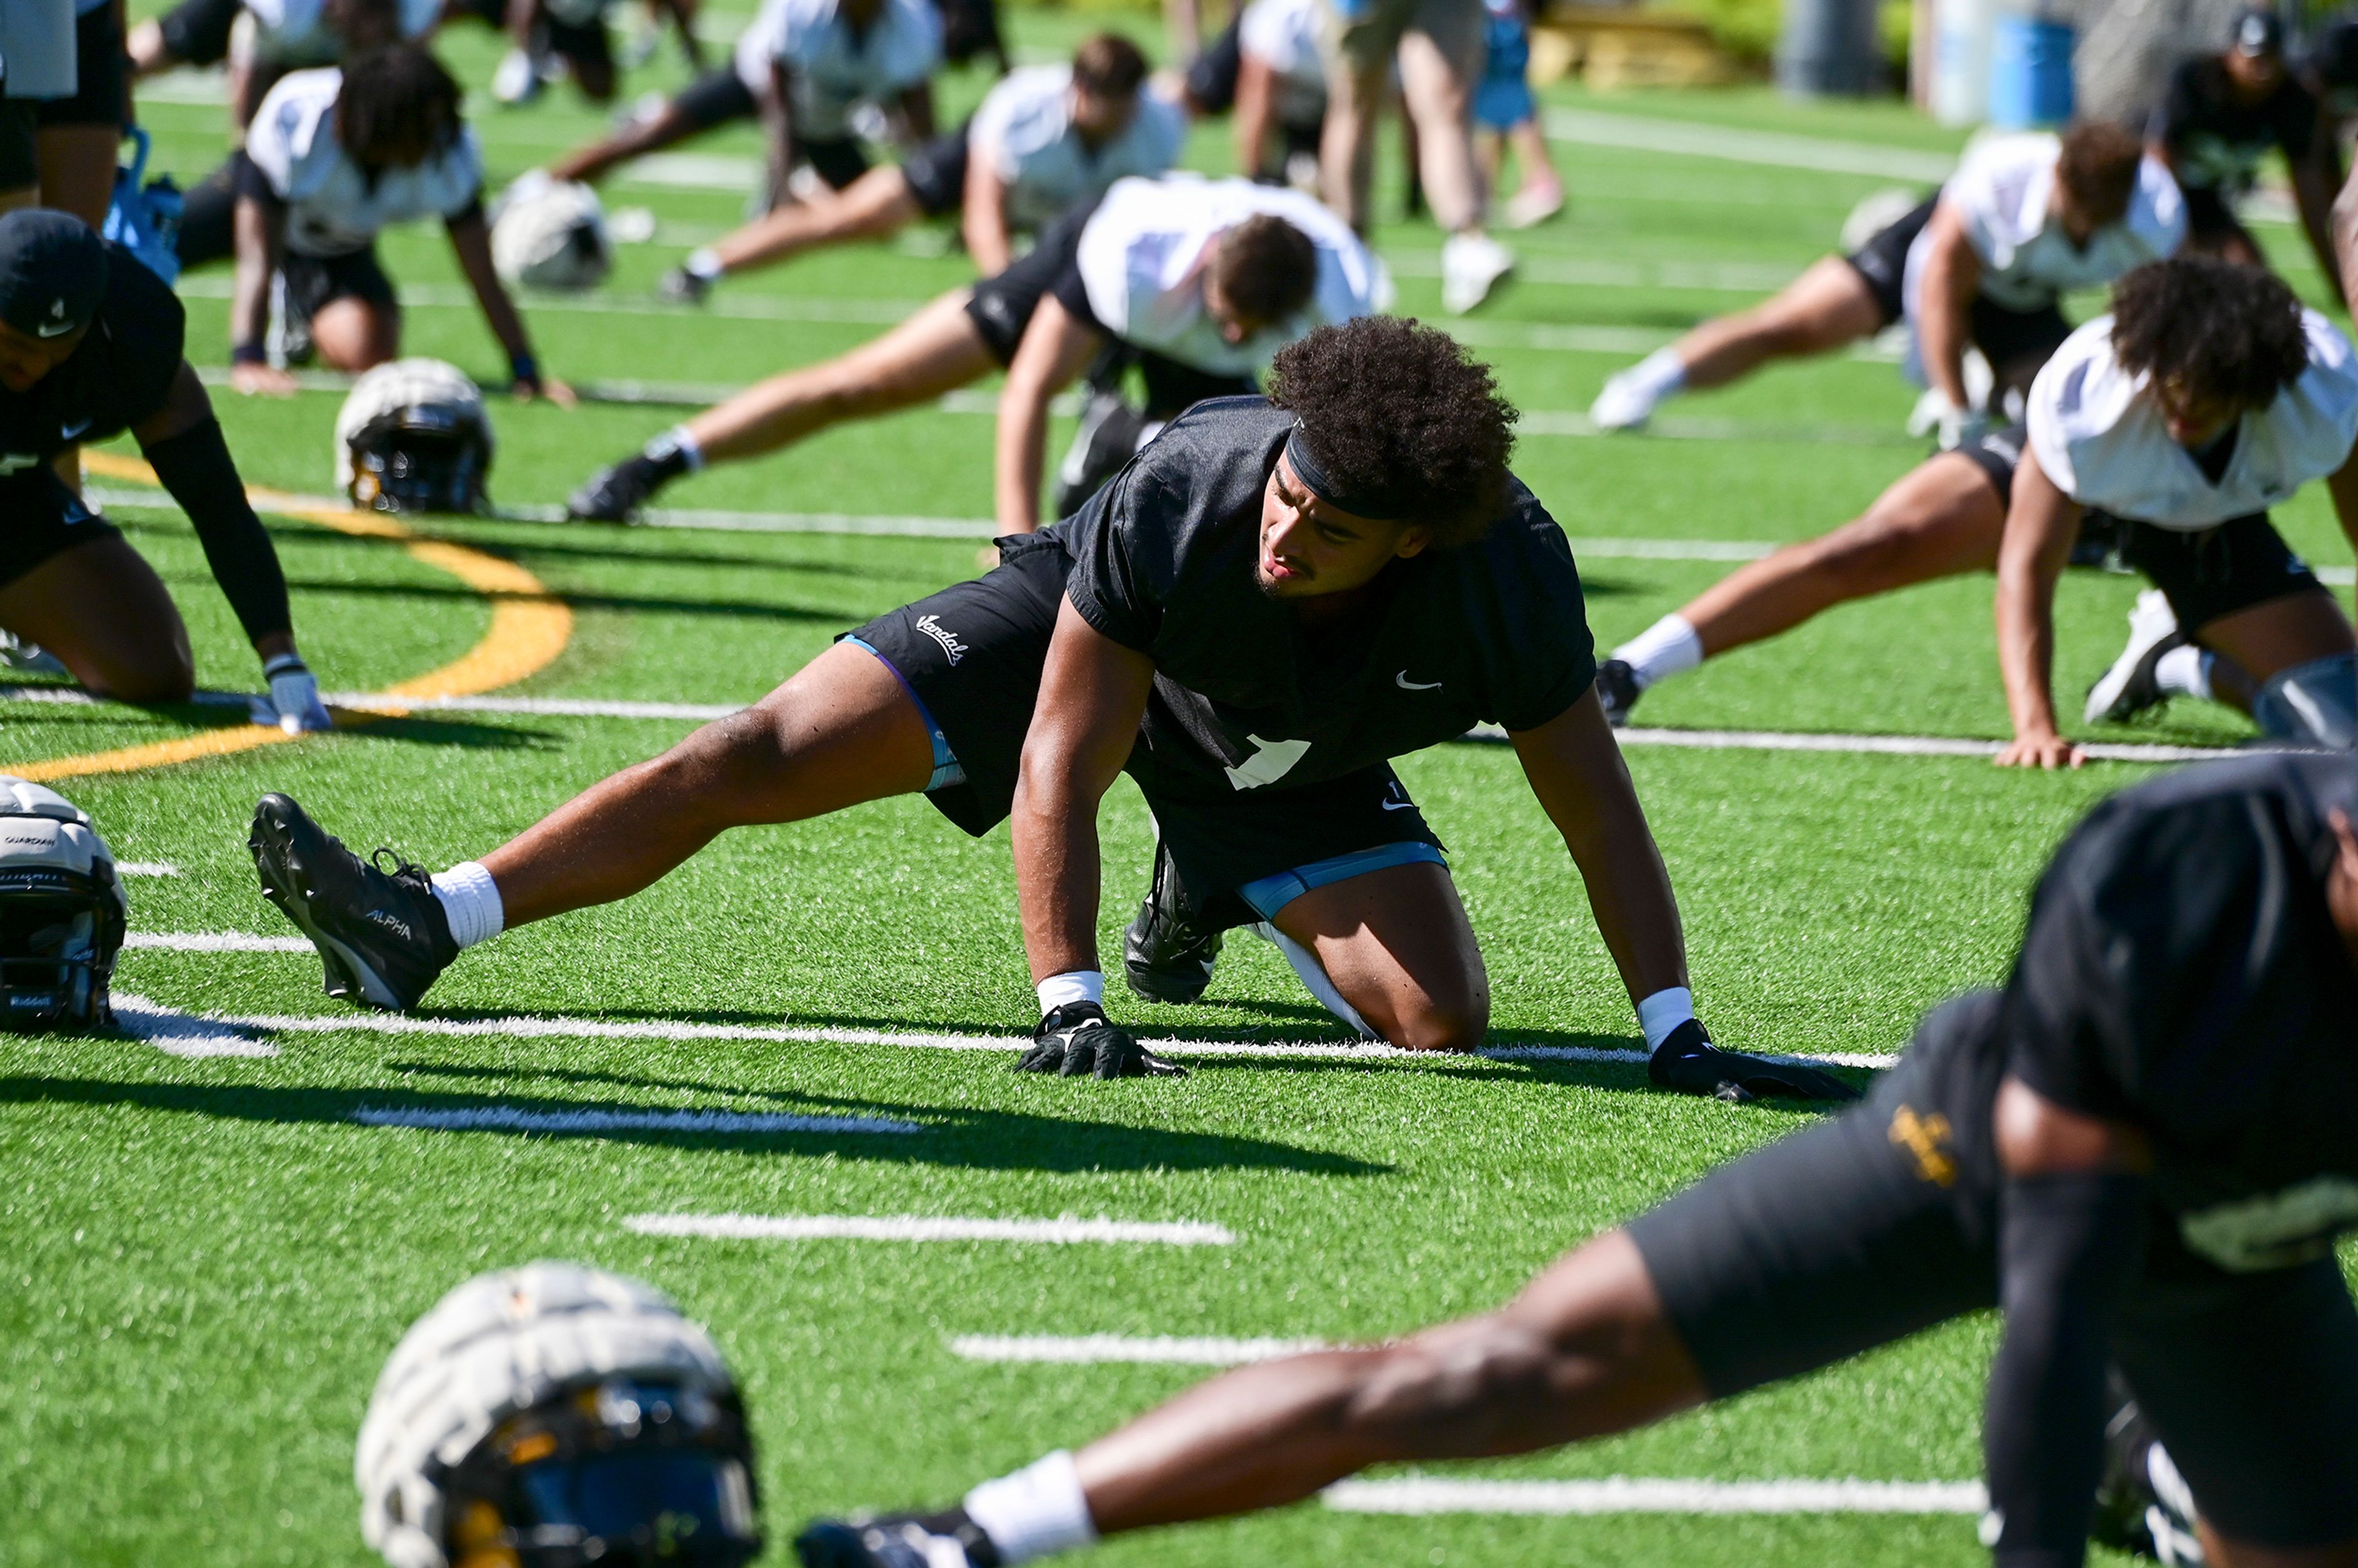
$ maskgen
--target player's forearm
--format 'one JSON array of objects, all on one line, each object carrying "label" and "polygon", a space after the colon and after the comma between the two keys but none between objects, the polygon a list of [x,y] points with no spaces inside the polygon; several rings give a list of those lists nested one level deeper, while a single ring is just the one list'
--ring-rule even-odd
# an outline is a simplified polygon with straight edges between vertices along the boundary
[{"label": "player's forearm", "polygon": [[1963,357],[1970,340],[1969,321],[1972,301],[1978,286],[1978,269],[1962,235],[1944,225],[1928,254],[1920,284],[1920,317],[1919,326],[1921,357],[1930,384],[1959,409],[1969,406],[1963,373]]},{"label": "player's forearm", "polygon": [[2333,208],[2334,201],[2326,170],[2314,161],[2295,168],[2293,175],[2296,198],[2307,235],[2326,281],[2337,299],[2343,299],[2343,279],[2347,275],[2340,263],[2334,232]]},{"label": "player's forearm", "polygon": [[232,351],[244,351],[249,356],[260,351],[267,331],[269,282],[278,265],[277,227],[273,214],[265,212],[258,202],[242,197],[236,203],[233,215],[235,263],[230,322]]},{"label": "player's forearm", "polygon": [[2358,166],[2354,166],[2350,176],[2332,202],[2329,221],[2346,303],[2358,315],[2358,304],[2350,304],[2350,286],[2358,280]]},{"label": "player's forearm", "polygon": [[1042,470],[1044,461],[1048,395],[1047,387],[1021,373],[1025,367],[1020,365],[1001,395],[997,427],[995,466],[996,520],[1002,534],[1028,534],[1037,529]]},{"label": "player's forearm", "polygon": [[984,166],[985,151],[978,146],[972,154],[976,166],[968,182],[961,217],[961,233],[978,275],[990,278],[1004,271],[1012,259],[1012,247],[1006,211],[1005,185]]},{"label": "player's forearm", "polygon": [[1265,63],[1248,54],[1239,63],[1232,126],[1238,174],[1251,178],[1259,174],[1268,140],[1273,104],[1271,68]]},{"label": "player's forearm", "polygon": [[1075,779],[1037,780],[1028,756],[1010,816],[1026,952],[1034,985],[1056,975],[1100,968],[1095,936],[1098,903],[1100,859],[1093,798],[1085,801]]},{"label": "player's forearm", "polygon": [[2013,727],[2017,738],[2060,734],[2051,694],[2053,578],[2045,578],[2033,562],[2010,565],[2002,559],[1996,595],[1996,612],[1999,661]]},{"label": "player's forearm", "polygon": [[447,227],[453,250],[477,299],[487,325],[514,364],[532,361],[531,344],[523,321],[496,271],[491,254],[488,228],[479,210],[451,221]]}]

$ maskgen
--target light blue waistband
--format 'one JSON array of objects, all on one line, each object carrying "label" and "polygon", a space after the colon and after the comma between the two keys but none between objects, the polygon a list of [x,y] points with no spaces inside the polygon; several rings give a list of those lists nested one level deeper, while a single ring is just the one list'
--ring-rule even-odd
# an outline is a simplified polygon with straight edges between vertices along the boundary
[{"label": "light blue waistband", "polygon": [[927,792],[964,784],[967,776],[943,732],[922,698],[891,660],[871,645],[856,636],[847,635],[840,639],[870,653],[891,672],[916,708],[929,733],[935,766],[926,788]]},{"label": "light blue waistband", "polygon": [[1400,841],[1350,853],[1301,866],[1249,882],[1238,889],[1239,895],[1265,919],[1273,918],[1280,909],[1312,890],[1383,869],[1417,862],[1446,865],[1445,856],[1433,845],[1420,841]]}]

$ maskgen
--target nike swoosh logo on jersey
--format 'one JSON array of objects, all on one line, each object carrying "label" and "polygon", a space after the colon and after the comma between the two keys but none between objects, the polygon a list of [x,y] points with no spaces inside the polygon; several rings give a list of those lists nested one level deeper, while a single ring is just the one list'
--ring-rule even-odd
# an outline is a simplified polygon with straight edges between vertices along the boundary
[{"label": "nike swoosh logo on jersey", "polygon": [[1394,811],[1412,808],[1413,805],[1412,801],[1386,799],[1379,803],[1384,810]]},{"label": "nike swoosh logo on jersey", "polygon": [[1415,683],[1408,679],[1407,672],[1403,669],[1396,676],[1396,683],[1401,689],[1414,691],[1440,689],[1444,683]]},{"label": "nike swoosh logo on jersey", "polygon": [[39,338],[48,339],[65,334],[74,330],[73,324],[70,322],[58,323],[54,328],[45,322],[37,326],[37,333]]},{"label": "nike swoosh logo on jersey", "polygon": [[94,418],[86,418],[79,423],[69,427],[61,427],[60,438],[67,440],[76,439],[90,428],[94,422]]}]

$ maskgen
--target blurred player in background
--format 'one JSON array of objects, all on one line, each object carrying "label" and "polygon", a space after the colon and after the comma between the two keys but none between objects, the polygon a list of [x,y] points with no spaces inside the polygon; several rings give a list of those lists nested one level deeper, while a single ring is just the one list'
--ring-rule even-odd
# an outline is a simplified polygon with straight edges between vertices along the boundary
[{"label": "blurred player in background", "polygon": [[[349,68],[296,71],[272,89],[227,171],[191,191],[180,235],[180,258],[190,267],[234,257],[236,271],[230,321],[233,384],[240,391],[287,394],[296,385],[284,365],[315,355],[333,369],[361,372],[399,356],[402,322],[394,286],[375,254],[376,234],[389,224],[438,216],[489,326],[508,356],[515,394],[571,403],[569,388],[542,375],[524,323],[494,268],[481,200],[481,155],[460,113],[461,89],[431,54],[417,45],[395,45],[361,58]],[[275,316],[278,352],[270,351]]]},{"label": "blurred player in background", "polygon": [[786,206],[692,254],[660,286],[665,297],[699,302],[720,277],[777,263],[821,246],[883,238],[920,220],[958,212],[965,244],[979,276],[995,276],[1012,261],[1015,235],[1036,232],[1075,206],[1099,199],[1117,178],[1162,174],[1174,164],[1186,135],[1186,114],[1147,86],[1147,62],[1133,43],[1107,32],[1083,41],[1069,66],[1034,66],[1011,73],[992,88],[972,118],[891,167],[871,169],[834,196]]},{"label": "blurred player in background", "polygon": [[[887,334],[836,360],[778,375],[654,439],[642,452],[592,477],[568,503],[576,518],[623,522],[667,483],[710,464],[763,456],[846,420],[877,416],[931,401],[1004,367],[997,443],[996,514],[1002,533],[1027,533],[1037,526],[1048,402],[1111,341],[1143,351],[1149,419],[1168,419],[1200,398],[1247,392],[1278,350],[1321,323],[1345,320],[1379,308],[1390,282],[1368,250],[1318,201],[1289,190],[1175,175],[1118,182],[1098,206],[1076,210],[1045,229],[1032,252],[994,278],[943,295]],[[1135,428],[1105,471],[1125,460],[1145,433]]]},{"label": "blurred player in background", "polygon": [[1325,0],[1253,0],[1185,70],[1184,92],[1191,113],[1206,117],[1233,113],[1232,136],[1238,174],[1312,191],[1317,189],[1317,159],[1327,100],[1325,70],[1320,44]]},{"label": "blurred player in background", "polygon": [[[184,0],[173,9],[132,28],[128,46],[134,75],[143,77],[183,65],[203,67],[228,61],[231,80],[230,103],[233,125],[243,130],[276,81],[290,71],[332,65],[402,40],[419,41],[430,35],[442,17],[444,0]],[[248,31],[241,36],[235,24],[248,16]]]},{"label": "blurred player in background", "polygon": [[1485,0],[1487,64],[1474,93],[1473,113],[1486,186],[1495,201],[1506,155],[1510,148],[1517,160],[1521,183],[1500,209],[1509,227],[1520,229],[1540,224],[1562,211],[1564,200],[1563,184],[1552,162],[1540,122],[1537,103],[1529,85],[1530,35],[1521,0]]},{"label": "blurred player in background", "polygon": [[75,0],[22,0],[0,7],[0,211],[38,204],[41,199],[42,170],[38,126],[44,107],[71,98],[75,91],[78,39]]},{"label": "blurred player in background", "polygon": [[[447,15],[471,16],[507,34],[512,46],[494,70],[492,94],[503,103],[515,108],[537,100],[546,82],[568,76],[588,102],[603,106],[613,102],[619,81],[610,18],[616,0],[449,0]],[[694,28],[699,0],[647,0],[654,19],[671,21],[690,70],[700,74],[706,70],[706,51]]]},{"label": "blurred player in background", "polygon": [[124,23],[124,0],[74,0],[77,89],[71,97],[43,101],[35,106],[43,205],[72,212],[92,227],[103,226],[113,194],[118,147],[132,121]]},{"label": "blurred player in background", "polygon": [[[2187,233],[2184,203],[2166,168],[2115,125],[2082,122],[2057,137],[2040,135],[1999,135],[1977,145],[1937,193],[1848,256],[1822,259],[1771,299],[1739,314],[1710,320],[1606,383],[1589,415],[1601,429],[1640,427],[1662,402],[1683,392],[1725,385],[1773,361],[1827,353],[1904,320],[1911,330],[1906,373],[1928,389],[1917,418],[1944,449],[1959,446],[2002,412],[2005,391],[2023,388],[2071,330],[2057,304],[2064,291],[2109,283],[2139,264],[2173,254]],[[1975,399],[1966,384],[1966,349],[1978,349],[1996,382],[1985,399]]]}]

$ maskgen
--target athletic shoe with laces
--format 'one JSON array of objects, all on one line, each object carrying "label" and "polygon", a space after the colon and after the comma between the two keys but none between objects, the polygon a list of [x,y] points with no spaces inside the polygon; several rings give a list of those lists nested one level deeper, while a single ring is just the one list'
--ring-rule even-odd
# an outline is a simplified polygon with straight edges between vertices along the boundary
[{"label": "athletic shoe with laces", "polygon": [[323,829],[290,797],[277,793],[265,795],[255,807],[249,842],[264,895],[297,925],[321,954],[326,994],[351,1002],[392,1011],[412,1008],[460,951],[427,873],[383,848],[374,852],[373,862],[392,859],[391,868],[362,860]]},{"label": "athletic shoe with laces", "polygon": [[595,473],[568,500],[568,515],[570,520],[612,523],[631,523],[641,507],[652,497],[662,482],[654,461],[641,453]]},{"label": "athletic shoe with laces", "polygon": [[1225,940],[1220,927],[1206,923],[1185,899],[1165,847],[1158,842],[1149,893],[1124,935],[1124,976],[1130,990],[1146,1000],[1175,1004],[1192,1003],[1200,998],[1209,982]]},{"label": "athletic shoe with laces", "polygon": [[710,281],[683,266],[667,271],[660,280],[657,288],[658,295],[665,302],[684,305],[699,305],[705,302],[710,291]]},{"label": "athletic shoe with laces", "polygon": [[841,1520],[814,1520],[794,1540],[794,1550],[803,1568],[998,1568],[1001,1559],[990,1539],[960,1509],[938,1515],[892,1515]]},{"label": "athletic shoe with laces", "polygon": [[1609,724],[1617,729],[1625,726],[1642,692],[1632,665],[1619,658],[1609,658],[1598,668],[1595,682],[1600,706]]},{"label": "athletic shoe with laces", "polygon": [[1643,428],[1660,400],[1649,391],[1634,367],[1610,377],[1589,409],[1590,423],[1600,431],[1621,431]]},{"label": "athletic shoe with laces", "polygon": [[2159,687],[2156,671],[2162,656],[2190,641],[2181,633],[2166,595],[2159,589],[2143,590],[2129,615],[2129,641],[2108,671],[2090,688],[2083,712],[2085,721],[2124,722],[2167,703],[2170,695]]},{"label": "athletic shoe with laces", "polygon": [[2097,1489],[2090,1535],[2093,1541],[2135,1556],[2156,1560],[2175,1568],[2205,1568],[2207,1558],[2195,1525],[2196,1512],[2192,1494],[2159,1440],[2158,1433],[2128,1393],[2125,1381],[2116,1371],[2110,1376],[2112,1397],[2122,1401],[2105,1426],[2105,1470]]},{"label": "athletic shoe with laces", "polygon": [[1444,308],[1454,314],[1466,314],[1484,303],[1498,282],[1514,269],[1513,255],[1497,241],[1478,232],[1468,232],[1450,235],[1442,250]]}]

